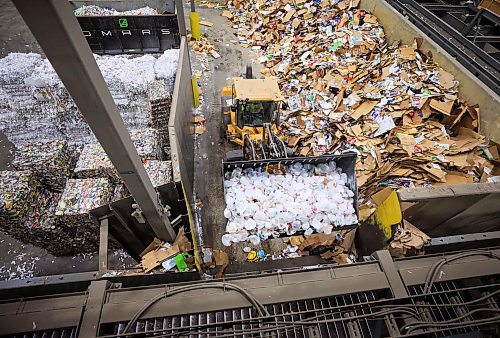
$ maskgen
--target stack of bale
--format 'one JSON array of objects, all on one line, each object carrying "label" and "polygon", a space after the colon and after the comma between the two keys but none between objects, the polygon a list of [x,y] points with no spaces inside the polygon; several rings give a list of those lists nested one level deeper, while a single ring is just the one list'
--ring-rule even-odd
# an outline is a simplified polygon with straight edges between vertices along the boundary
[{"label": "stack of bale", "polygon": [[109,203],[113,186],[107,178],[89,178],[87,179],[72,179],[68,180],[66,187],[57,205],[56,209],[57,227],[70,235],[70,240],[66,243],[67,249],[66,255],[75,252],[90,252],[98,250],[99,240],[99,227],[97,223],[93,221],[89,213],[91,210]]},{"label": "stack of bale", "polygon": [[92,144],[87,144],[83,147],[74,171],[74,178],[80,179],[91,178],[105,178],[110,177],[114,179],[118,178],[117,172],[108,157],[101,145],[98,143],[90,143]]},{"label": "stack of bale", "polygon": [[147,160],[149,161],[144,161],[145,168],[154,187],[157,187],[168,183],[172,181],[172,166],[171,161]]},{"label": "stack of bale", "polygon": [[35,208],[41,208],[43,203],[38,200],[41,196],[40,192],[42,186],[40,181],[36,175],[30,171],[0,171],[0,225],[2,230],[17,238],[22,238],[25,234],[27,229],[36,225],[37,219],[33,217],[40,212],[35,210]]},{"label": "stack of bale", "polygon": [[57,140],[48,142],[38,141],[24,143],[19,147],[12,165],[16,170],[21,171],[30,170],[40,177],[42,182],[47,189],[57,192],[62,192],[65,186],[66,181],[70,174],[72,161],[72,155],[69,149],[66,141]]},{"label": "stack of bale", "polygon": [[155,80],[150,86],[148,92],[149,99],[150,105],[150,122],[151,126],[159,130],[168,128],[168,124],[170,115],[171,102],[172,100],[168,86],[163,80]]},{"label": "stack of bale", "polygon": [[152,128],[146,128],[139,130],[131,130],[130,135],[136,149],[139,155],[143,159],[157,159],[158,155],[159,148],[158,139],[158,131]]},{"label": "stack of bale", "polygon": [[[171,161],[145,160],[143,162],[146,171],[154,187],[156,187],[172,182],[172,166]],[[116,201],[120,199],[125,198],[131,195],[126,186],[122,181],[115,185],[112,201]]]}]

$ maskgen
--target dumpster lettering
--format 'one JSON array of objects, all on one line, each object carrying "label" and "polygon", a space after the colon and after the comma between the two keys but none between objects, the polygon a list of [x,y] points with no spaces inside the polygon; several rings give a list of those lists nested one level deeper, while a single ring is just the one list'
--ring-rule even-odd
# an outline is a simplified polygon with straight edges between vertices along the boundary
[{"label": "dumpster lettering", "polygon": [[77,17],[83,33],[93,52],[99,54],[112,54],[132,52],[137,53],[143,53],[160,52],[168,49],[179,48],[180,42],[180,38],[177,17],[174,15],[159,15],[154,16],[127,16],[126,18],[113,16],[107,17]]}]

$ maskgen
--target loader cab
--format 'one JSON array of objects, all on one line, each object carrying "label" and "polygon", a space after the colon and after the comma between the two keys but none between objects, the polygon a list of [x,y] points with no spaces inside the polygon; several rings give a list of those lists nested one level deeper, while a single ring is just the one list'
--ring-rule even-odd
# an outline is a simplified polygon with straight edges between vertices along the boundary
[{"label": "loader cab", "polygon": [[269,101],[251,101],[247,99],[243,101],[237,99],[235,110],[236,114],[237,126],[242,129],[244,126],[255,127],[262,127],[264,123],[278,124],[279,120],[279,102]]},{"label": "loader cab", "polygon": [[261,127],[266,123],[270,123],[276,126],[279,122],[279,109],[280,103],[283,99],[277,82],[275,78],[270,77],[262,79],[251,79],[235,78],[232,90],[233,97],[232,101],[234,104],[231,109],[234,114],[234,120],[231,122],[241,129],[245,127]]}]

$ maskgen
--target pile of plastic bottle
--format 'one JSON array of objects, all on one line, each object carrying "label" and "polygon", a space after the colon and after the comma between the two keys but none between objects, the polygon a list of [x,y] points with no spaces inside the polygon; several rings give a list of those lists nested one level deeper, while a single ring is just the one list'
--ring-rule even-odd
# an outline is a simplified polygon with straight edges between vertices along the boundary
[{"label": "pile of plastic bottle", "polygon": [[357,218],[354,206],[354,193],[348,186],[348,178],[346,174],[332,162],[316,165],[296,163],[286,167],[284,174],[269,173],[261,168],[235,169],[231,172],[226,173],[224,184],[226,207],[223,213],[228,220],[226,228],[227,233],[222,236],[223,245],[229,246],[233,243],[247,241],[257,246],[261,241],[272,237],[276,238],[282,235],[293,235],[299,232],[308,235],[314,233],[322,233],[329,234],[336,228],[357,223]]}]

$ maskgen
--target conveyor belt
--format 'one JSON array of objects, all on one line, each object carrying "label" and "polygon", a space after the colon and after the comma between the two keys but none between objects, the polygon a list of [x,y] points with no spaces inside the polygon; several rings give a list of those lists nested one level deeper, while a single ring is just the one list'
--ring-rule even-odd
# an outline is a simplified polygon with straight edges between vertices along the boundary
[{"label": "conveyor belt", "polygon": [[399,12],[403,14],[425,34],[429,36],[496,93],[500,95],[500,20],[499,16],[485,9],[478,9],[471,5],[456,5],[454,1],[410,0],[386,0]]},{"label": "conveyor belt", "polygon": [[[461,259],[456,259],[456,254],[434,255],[393,260],[387,251],[377,251],[372,261],[352,265],[319,267],[264,274],[249,274],[229,278],[215,288],[207,288],[213,281],[153,285],[146,287],[129,287],[104,280],[92,281],[88,291],[64,294],[6,300],[0,302],[0,336],[33,337],[212,337],[389,337],[421,335],[436,337],[461,335],[480,336],[498,336],[500,309],[500,247],[459,253]],[[439,262],[444,263],[434,274],[430,273]],[[126,335],[124,330],[131,322]],[[234,287],[244,290],[237,292]]]}]

